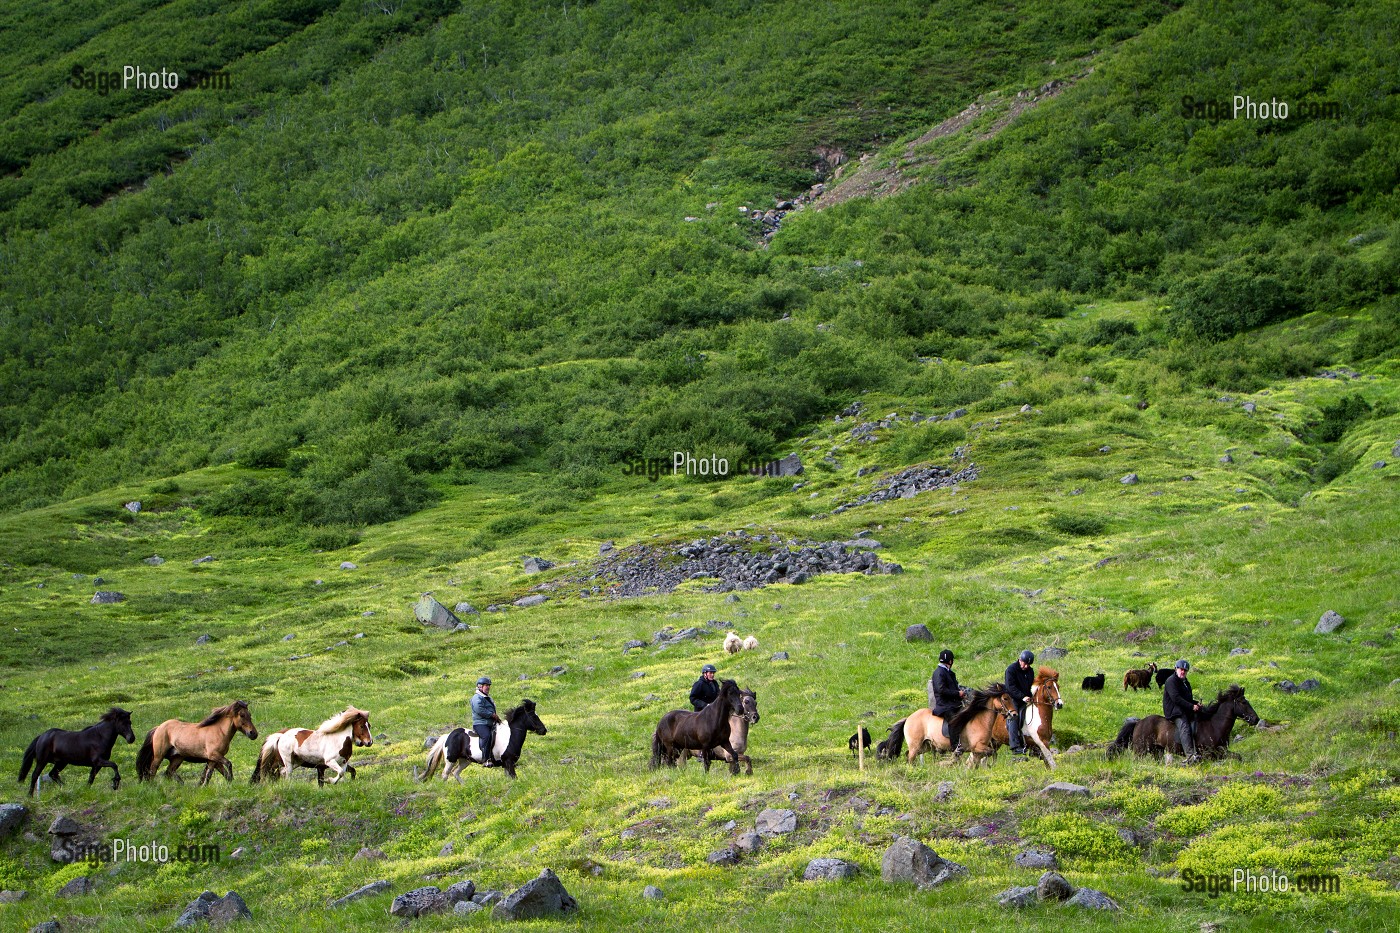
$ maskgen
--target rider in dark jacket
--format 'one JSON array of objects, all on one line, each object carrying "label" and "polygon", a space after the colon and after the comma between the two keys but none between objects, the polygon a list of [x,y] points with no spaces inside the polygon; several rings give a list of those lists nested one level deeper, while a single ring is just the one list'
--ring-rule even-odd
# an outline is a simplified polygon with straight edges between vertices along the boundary
[{"label": "rider in dark jacket", "polygon": [[1022,651],[1017,659],[1005,671],[1005,685],[1016,707],[1016,714],[1007,720],[1008,736],[1013,755],[1025,757],[1026,751],[1022,728],[1024,724],[1024,712],[1032,697],[1032,688],[1035,675],[1032,665],[1034,661],[1034,654],[1028,649]]},{"label": "rider in dark jacket", "polygon": [[718,698],[720,691],[720,685],[716,679],[716,667],[712,664],[705,664],[702,668],[701,678],[693,684],[689,698],[694,710],[699,712]]},{"label": "rider in dark jacket", "polygon": [[494,702],[489,696],[491,681],[489,677],[481,676],[477,683],[477,690],[472,697],[471,706],[473,728],[479,739],[482,756],[482,764],[486,767],[497,767],[499,763],[494,754],[495,726],[502,721],[496,711]]},{"label": "rider in dark jacket", "polygon": [[930,711],[942,720],[944,735],[948,737],[956,752],[960,745],[960,736],[953,736],[948,732],[947,720],[962,709],[962,699],[967,693],[958,683],[952,668],[954,656],[951,650],[943,649],[939,656],[939,663],[932,674],[930,690],[934,701]]},{"label": "rider in dark jacket", "polygon": [[1176,725],[1178,738],[1188,764],[1199,760],[1194,738],[1194,721],[1201,708],[1200,704],[1194,700],[1192,688],[1186,676],[1190,666],[1188,661],[1183,659],[1176,661],[1174,675],[1168,678],[1163,689],[1163,715]]}]

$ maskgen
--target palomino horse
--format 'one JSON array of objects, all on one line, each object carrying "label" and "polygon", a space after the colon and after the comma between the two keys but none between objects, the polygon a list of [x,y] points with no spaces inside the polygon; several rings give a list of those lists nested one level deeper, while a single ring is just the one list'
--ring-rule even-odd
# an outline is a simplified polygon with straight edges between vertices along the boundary
[{"label": "palomino horse", "polygon": [[[994,756],[997,744],[993,734],[993,723],[998,714],[1004,719],[1015,712],[1014,703],[1002,684],[995,683],[982,690],[974,690],[969,693],[968,706],[949,719],[949,734],[955,737],[962,733],[963,748],[971,751],[968,767],[977,768],[984,758]],[[876,756],[892,758],[907,744],[907,760],[911,764],[927,745],[940,752],[952,751],[953,742],[942,734],[942,720],[926,708],[921,708],[905,719],[900,733],[896,725]],[[1001,732],[1005,735],[1004,723]]]},{"label": "palomino horse", "polygon": [[[742,714],[729,716],[729,736],[730,742],[740,762],[744,764],[746,775],[752,775],[752,761],[746,754],[749,725],[758,723],[760,719],[755,692],[749,689],[740,689]],[[709,757],[725,761],[729,760],[722,748],[717,747],[709,750]],[[688,760],[693,752],[687,748],[682,754],[683,760]]]},{"label": "palomino horse", "polygon": [[[1203,757],[1240,757],[1227,749],[1236,719],[1241,718],[1251,725],[1257,725],[1260,719],[1245,696],[1242,686],[1232,685],[1219,693],[1215,702],[1203,708],[1197,719],[1197,751]],[[1114,757],[1130,745],[1138,756],[1151,755],[1160,760],[1166,754],[1183,754],[1174,723],[1159,715],[1150,715],[1140,720],[1128,719],[1107,751],[1108,757]]]},{"label": "palomino horse", "polygon": [[349,763],[354,747],[372,747],[373,739],[368,713],[351,706],[321,724],[316,730],[288,729],[273,733],[265,741],[251,778],[251,783],[257,783],[263,775],[271,779],[277,776],[289,777],[295,767],[316,768],[319,787],[325,785],[324,774],[329,767],[337,773],[330,783],[337,783],[347,771],[353,779],[357,772]]},{"label": "palomino horse", "polygon": [[33,765],[34,770],[28,793],[33,796],[44,768],[53,763],[49,778],[57,783],[62,783],[60,773],[69,764],[91,767],[88,785],[92,785],[99,770],[109,766],[114,772],[112,786],[115,791],[120,785],[120,772],[111,758],[112,749],[119,735],[132,744],[135,739],[131,724],[131,713],[114,706],[95,724],[78,731],[50,729],[35,738],[26,749],[18,779],[22,784]]},{"label": "palomino horse", "polygon": [[[1049,770],[1055,770],[1055,758],[1048,745],[1053,734],[1053,713],[1064,706],[1058,684],[1058,672],[1053,669],[1041,666],[1038,670],[1032,689],[1032,702],[1026,709],[1022,726],[1022,734],[1039,752]],[[997,741],[1001,744],[1009,744],[1006,722],[998,721],[995,725]]]},{"label": "palomino horse", "polygon": [[676,710],[666,713],[659,722],[653,736],[650,768],[655,769],[665,760],[668,766],[674,767],[681,752],[686,749],[702,753],[701,758],[705,771],[709,770],[711,749],[717,748],[725,752],[731,775],[737,775],[739,770],[738,758],[729,738],[729,717],[744,715],[740,690],[734,680],[723,680],[718,698],[699,712]]},{"label": "palomino horse", "polygon": [[[525,698],[520,705],[509,710],[503,716],[507,729],[497,729],[492,750],[494,758],[499,761],[510,778],[516,778],[515,770],[528,732],[545,736],[548,731],[537,715],[535,701]],[[468,763],[483,761],[479,737],[475,732],[459,727],[438,739],[429,752],[424,773],[420,775],[415,767],[415,780],[425,781],[431,778],[439,766],[446,764],[442,776],[443,781],[452,776],[461,785],[461,769]]]},{"label": "palomino horse", "polygon": [[153,779],[161,762],[169,760],[166,777],[172,777],[185,760],[206,765],[199,783],[205,785],[215,769],[231,781],[233,768],[225,756],[235,732],[242,731],[249,739],[256,740],[258,733],[251,717],[247,702],[238,700],[228,705],[215,709],[197,725],[176,719],[167,720],[148,733],[137,757],[138,780]]}]

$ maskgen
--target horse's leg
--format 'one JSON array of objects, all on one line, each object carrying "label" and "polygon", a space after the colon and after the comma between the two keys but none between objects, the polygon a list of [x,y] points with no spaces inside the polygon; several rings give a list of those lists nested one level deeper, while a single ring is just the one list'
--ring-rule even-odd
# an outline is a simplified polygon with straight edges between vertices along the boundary
[{"label": "horse's leg", "polygon": [[346,772],[352,779],[356,778],[357,773],[355,768],[347,762],[344,767]]},{"label": "horse's leg", "polygon": [[324,775],[327,768],[325,764],[319,764],[315,766],[317,773],[318,787],[323,787],[325,783]]},{"label": "horse's leg", "polygon": [[88,784],[92,786],[98,773],[103,766],[100,762],[91,766]]},{"label": "horse's leg", "polygon": [[108,761],[104,763],[111,766],[113,773],[112,787],[114,791],[119,788],[121,781],[121,775],[118,767],[114,761]]},{"label": "horse's leg", "polygon": [[1029,737],[1038,749],[1046,764],[1048,769],[1052,771],[1055,769],[1055,762],[1054,757],[1041,735],[1038,727],[1029,733]]},{"label": "horse's leg", "polygon": [[722,739],[720,747],[723,751],[729,764],[729,768],[731,776],[737,776],[739,773],[739,765],[738,756],[735,752],[727,737]]},{"label": "horse's leg", "polygon": [[49,773],[49,778],[55,783],[62,784],[61,772],[67,767],[67,762],[55,762]]},{"label": "horse's leg", "polygon": [[331,783],[336,785],[345,773],[345,769],[341,767],[337,761],[331,760],[326,763],[327,766],[335,770],[336,774]]},{"label": "horse's leg", "polygon": [[752,776],[752,763],[750,757],[745,754],[745,755],[740,756],[745,765],[745,770],[746,776]]},{"label": "horse's leg", "polygon": [[206,783],[214,771],[210,769],[216,769],[219,774],[226,777],[227,780],[232,781],[232,766],[228,759],[221,755],[216,754],[207,761],[204,777],[200,784]]}]

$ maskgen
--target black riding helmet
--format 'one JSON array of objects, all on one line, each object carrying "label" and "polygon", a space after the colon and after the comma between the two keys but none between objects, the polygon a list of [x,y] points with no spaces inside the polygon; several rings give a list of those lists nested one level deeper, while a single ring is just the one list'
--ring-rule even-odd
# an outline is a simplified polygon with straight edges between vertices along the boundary
[{"label": "black riding helmet", "polygon": [[1019,660],[1029,664],[1034,663],[1034,654],[1029,649],[1025,649],[1020,653]]},{"label": "black riding helmet", "polygon": [[954,655],[952,651],[948,649],[943,649],[940,653],[938,657],[939,662],[942,663],[952,664],[954,660]]}]

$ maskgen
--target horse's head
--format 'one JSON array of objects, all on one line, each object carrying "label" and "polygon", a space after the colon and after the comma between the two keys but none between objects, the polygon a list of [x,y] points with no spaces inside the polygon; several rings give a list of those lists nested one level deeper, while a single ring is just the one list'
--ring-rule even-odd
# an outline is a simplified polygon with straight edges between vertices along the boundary
[{"label": "horse's head", "polygon": [[113,706],[101,719],[111,723],[117,730],[118,735],[124,738],[130,743],[134,743],[135,737],[131,722],[131,712]]},{"label": "horse's head", "polygon": [[755,724],[759,722],[760,718],[756,698],[756,693],[748,688],[740,691],[741,701],[742,717],[750,724]]},{"label": "horse's head", "polygon": [[1008,720],[1017,713],[1014,699],[1003,686],[999,692],[989,692],[986,708],[989,708],[1002,715],[1004,719]]},{"label": "horse's head", "polygon": [[251,716],[248,703],[242,700],[237,700],[229,708],[232,717],[237,729],[250,739],[255,741],[258,737],[258,732]]},{"label": "horse's head", "polygon": [[1059,672],[1047,667],[1040,667],[1032,689],[1034,695],[1042,688],[1045,692],[1045,696],[1052,702],[1056,710],[1062,709],[1064,705],[1058,683]]},{"label": "horse's head", "polygon": [[520,705],[507,713],[506,718],[513,728],[517,726],[535,734],[543,736],[547,734],[547,729],[537,715],[535,702],[530,699],[524,699]]},{"label": "horse's head", "polygon": [[373,743],[372,731],[368,712],[358,711],[352,722],[352,736],[355,745],[359,747],[370,747]]},{"label": "horse's head", "polygon": [[1218,694],[1217,703],[1222,705],[1228,703],[1232,704],[1237,715],[1252,726],[1257,725],[1260,718],[1244,695],[1244,689],[1238,685],[1233,685]]}]

